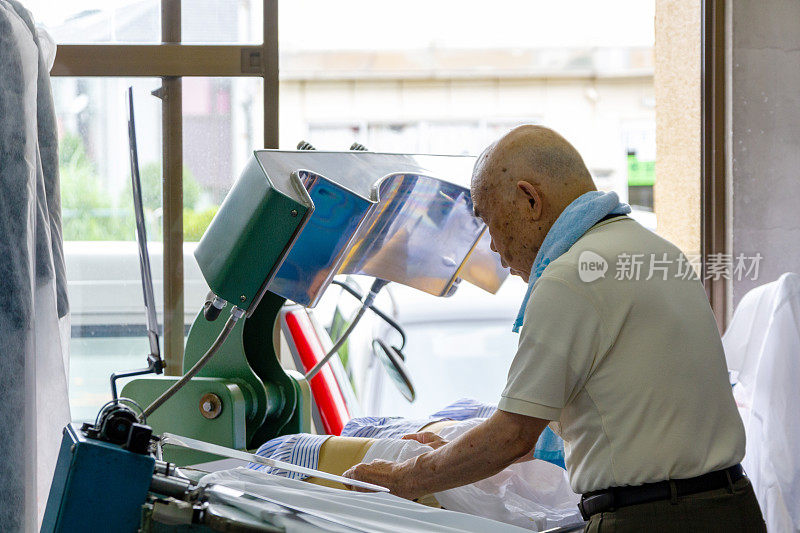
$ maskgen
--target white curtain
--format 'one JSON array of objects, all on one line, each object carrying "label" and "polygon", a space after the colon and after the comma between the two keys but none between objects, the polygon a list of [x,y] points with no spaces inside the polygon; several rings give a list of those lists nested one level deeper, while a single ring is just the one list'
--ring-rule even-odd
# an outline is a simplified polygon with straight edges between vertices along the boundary
[{"label": "white curtain", "polygon": [[777,281],[760,286],[747,293],[739,304],[723,340],[729,369],[735,372],[734,395],[744,422],[747,441],[745,458],[742,463],[751,481],[770,532],[800,532],[800,275],[789,273],[781,276]]},{"label": "white curtain", "polygon": [[36,31],[29,13],[15,0],[0,0],[0,299],[0,477],[0,531],[36,531],[45,506],[63,428],[70,420],[67,387],[69,320],[61,228],[56,125],[49,75],[54,51],[52,44]]}]

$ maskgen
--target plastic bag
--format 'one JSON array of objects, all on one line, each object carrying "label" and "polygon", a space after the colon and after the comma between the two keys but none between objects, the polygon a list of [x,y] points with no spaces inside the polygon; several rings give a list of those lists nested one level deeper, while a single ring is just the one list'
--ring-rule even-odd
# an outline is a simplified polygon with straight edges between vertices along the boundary
[{"label": "plastic bag", "polygon": [[[580,497],[571,490],[566,471],[546,461],[535,459],[514,464],[494,476],[475,483],[433,494],[437,501],[448,510],[458,511],[488,518],[536,531],[582,522],[577,506]],[[363,459],[365,463],[378,459],[401,462],[431,450],[432,448],[413,440],[380,439],[373,444]],[[484,420],[474,419],[441,429],[439,435],[450,442]]]}]

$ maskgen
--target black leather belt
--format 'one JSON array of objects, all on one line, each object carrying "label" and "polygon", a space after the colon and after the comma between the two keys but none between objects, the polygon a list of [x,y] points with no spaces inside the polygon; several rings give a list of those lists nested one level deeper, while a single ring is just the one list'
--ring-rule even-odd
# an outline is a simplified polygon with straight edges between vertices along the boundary
[{"label": "black leather belt", "polygon": [[619,508],[661,500],[667,500],[673,497],[671,485],[674,485],[675,497],[683,496],[728,487],[745,476],[742,466],[738,464],[728,468],[688,479],[678,479],[627,487],[614,487],[584,494],[578,506],[584,520],[588,520],[592,515],[603,512],[613,511]]}]

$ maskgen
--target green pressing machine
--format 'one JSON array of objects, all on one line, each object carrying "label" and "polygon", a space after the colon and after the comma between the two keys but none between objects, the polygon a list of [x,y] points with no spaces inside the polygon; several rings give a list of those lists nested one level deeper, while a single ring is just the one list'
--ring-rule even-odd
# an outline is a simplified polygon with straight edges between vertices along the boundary
[{"label": "green pressing machine", "polygon": [[[147,406],[144,414],[155,435],[166,431],[236,449],[253,449],[270,439],[283,434],[310,431],[312,399],[306,376],[280,366],[277,318],[286,301],[313,308],[336,274],[369,275],[377,280],[361,307],[362,314],[383,284],[395,281],[438,296],[451,295],[462,279],[494,293],[508,274],[490,250],[487,227],[473,215],[469,189],[456,183],[468,183],[474,161],[473,157],[394,154],[357,151],[343,152],[257,150],[234,185],[195,251],[196,259],[212,293],[192,324],[185,347],[183,377],[140,377],[126,384],[120,395]],[[215,459],[198,451],[169,448],[167,460],[183,465]],[[325,357],[337,352],[336,344]]]}]

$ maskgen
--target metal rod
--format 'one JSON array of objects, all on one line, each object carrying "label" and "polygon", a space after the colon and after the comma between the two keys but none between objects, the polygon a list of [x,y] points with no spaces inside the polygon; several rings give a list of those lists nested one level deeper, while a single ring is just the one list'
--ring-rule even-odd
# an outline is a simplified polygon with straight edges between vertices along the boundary
[{"label": "metal rod", "polygon": [[262,65],[264,66],[263,77],[264,113],[264,148],[279,148],[279,80],[278,76],[279,68],[278,37],[278,0],[264,0],[263,11],[264,32],[263,41]]},{"label": "metal rod", "polygon": [[190,489],[192,485],[191,481],[187,479],[183,479],[159,474],[153,474],[149,490],[158,494],[182,499]]},{"label": "metal rod", "polygon": [[720,331],[724,331],[727,321],[727,295],[729,279],[706,279],[706,262],[711,255],[729,253],[726,230],[726,207],[727,201],[726,180],[726,157],[725,34],[725,0],[703,0],[702,10],[702,43],[703,47],[701,72],[702,78],[702,147],[701,151],[702,165],[701,209],[702,217],[701,244],[701,275]]},{"label": "metal rod", "polygon": [[[401,350],[405,347],[406,339],[406,335],[404,330],[397,322],[387,315],[373,304],[368,307],[371,310],[397,332],[401,337],[402,342],[399,349]],[[363,297],[362,293],[347,283],[334,279],[331,284],[340,286],[345,291],[357,299],[362,301]]]},{"label": "metal rod", "polygon": [[[163,80],[162,114],[163,172],[162,206],[163,210],[163,231],[164,325],[164,349],[167,375],[180,375],[183,367],[184,327],[183,204],[182,172],[183,168],[182,109],[182,81],[180,77],[166,76]],[[163,43],[181,43],[181,0],[161,0],[162,39]]]},{"label": "metal rod", "polygon": [[113,401],[114,400],[118,400],[118,394],[116,382],[119,379],[153,373],[154,374],[158,373],[152,364],[150,367],[142,369],[111,373],[110,380]]},{"label": "metal rod", "polygon": [[355,328],[363,316],[367,309],[371,307],[378,293],[389,281],[379,279],[375,279],[370,290],[350,324],[333,346],[304,376],[306,380],[310,381],[339,350]]},{"label": "metal rod", "polygon": [[[132,191],[140,268],[147,327],[150,349],[149,359],[157,364],[149,364],[148,369],[161,371],[163,363],[159,343],[159,332],[152,278],[152,272],[147,244],[144,209],[143,205],[136,138],[135,119],[132,86],[127,91],[129,143]],[[114,387],[114,380],[112,376],[112,390]],[[113,396],[116,400],[116,390]]]},{"label": "metal rod", "polygon": [[[250,453],[183,436],[164,432],[161,436],[162,445],[171,445],[258,464],[295,473],[336,482],[346,485],[379,492],[390,492],[386,487],[365,482],[351,479],[345,477],[279,460]],[[266,472],[260,471],[264,474],[273,475]]]}]

